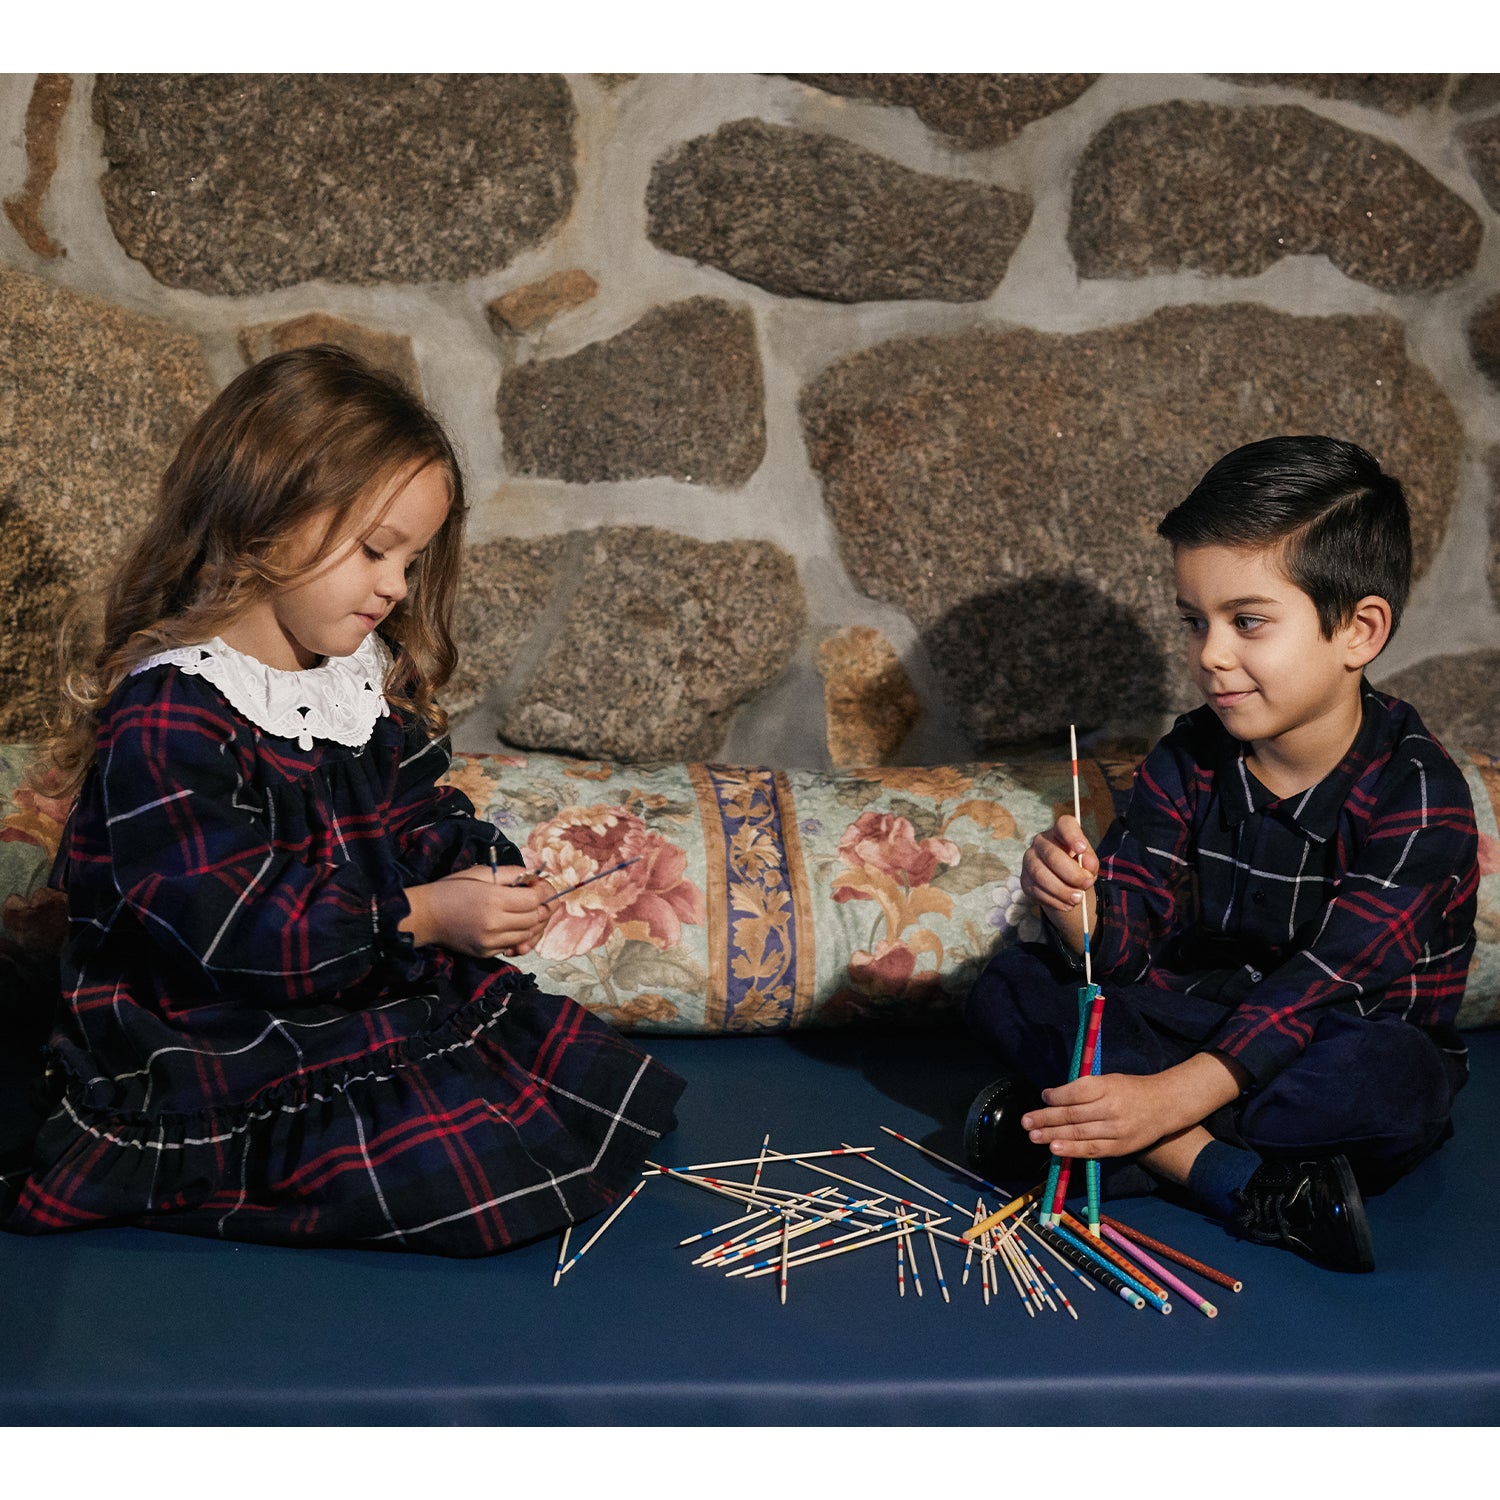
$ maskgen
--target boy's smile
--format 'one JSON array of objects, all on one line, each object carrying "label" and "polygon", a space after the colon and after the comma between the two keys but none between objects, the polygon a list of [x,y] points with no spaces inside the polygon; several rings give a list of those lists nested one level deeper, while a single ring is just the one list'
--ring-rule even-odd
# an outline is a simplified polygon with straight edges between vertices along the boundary
[{"label": "boy's smile", "polygon": [[1281,570],[1279,555],[1261,549],[1210,546],[1176,547],[1174,561],[1178,608],[1184,624],[1190,670],[1207,703],[1232,735],[1250,747],[1251,769],[1270,790],[1282,796],[1307,788],[1338,764],[1361,726],[1363,668],[1384,643],[1388,628],[1374,641],[1364,603],[1349,623],[1324,637],[1313,600]]}]

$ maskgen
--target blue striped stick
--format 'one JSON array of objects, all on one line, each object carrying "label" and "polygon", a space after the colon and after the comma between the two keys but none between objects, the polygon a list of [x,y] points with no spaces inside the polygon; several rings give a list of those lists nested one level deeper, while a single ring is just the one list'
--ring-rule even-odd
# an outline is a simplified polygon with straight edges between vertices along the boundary
[{"label": "blue striped stick", "polygon": [[1170,1313],[1171,1305],[1132,1277],[1117,1264],[1107,1259],[1101,1251],[1090,1247],[1062,1226],[1052,1226],[1052,1232],[1095,1261],[1101,1270],[1107,1270],[1132,1291],[1163,1313]]}]

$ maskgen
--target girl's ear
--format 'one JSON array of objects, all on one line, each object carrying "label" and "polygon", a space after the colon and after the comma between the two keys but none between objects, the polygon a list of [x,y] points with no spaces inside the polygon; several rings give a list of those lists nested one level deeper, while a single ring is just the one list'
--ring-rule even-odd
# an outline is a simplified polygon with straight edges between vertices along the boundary
[{"label": "girl's ear", "polygon": [[1346,661],[1351,668],[1361,669],[1378,656],[1388,642],[1392,632],[1392,612],[1389,602],[1381,596],[1369,595],[1360,600],[1343,632],[1346,651]]}]

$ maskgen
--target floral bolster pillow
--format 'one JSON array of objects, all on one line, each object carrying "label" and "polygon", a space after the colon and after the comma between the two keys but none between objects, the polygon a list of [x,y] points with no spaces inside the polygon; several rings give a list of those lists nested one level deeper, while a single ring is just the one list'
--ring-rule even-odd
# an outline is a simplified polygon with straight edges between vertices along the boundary
[{"label": "floral bolster pillow", "polygon": [[[568,886],[628,859],[633,863],[558,900],[539,946],[524,962],[544,988],[570,995],[623,1029],[651,1033],[747,1033],[874,1020],[923,1023],[952,1012],[997,946],[1040,930],[1017,885],[1021,856],[1031,837],[1073,804],[1067,761],[821,772],[674,763],[649,766],[574,760],[546,754],[474,754],[455,757],[449,777],[521,849],[528,863]],[[23,786],[28,747],[0,747],[0,956],[55,950],[62,938],[62,905],[44,885],[67,808]],[[1460,1022],[1468,1027],[1500,1023],[1500,757],[1457,752],[1473,792],[1481,835],[1479,940]],[[1128,794],[1134,762],[1080,759],[1083,822],[1096,839]]]}]

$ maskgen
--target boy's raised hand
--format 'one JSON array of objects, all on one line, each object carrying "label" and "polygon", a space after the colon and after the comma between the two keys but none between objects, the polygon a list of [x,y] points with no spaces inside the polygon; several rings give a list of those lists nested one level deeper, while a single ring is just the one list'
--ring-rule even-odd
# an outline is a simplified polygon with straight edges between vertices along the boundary
[{"label": "boy's raised hand", "polygon": [[[1035,836],[1023,857],[1020,878],[1022,889],[1077,953],[1083,946],[1083,893],[1094,886],[1100,863],[1077,818],[1064,813],[1051,828]],[[1091,903],[1089,914],[1091,926],[1097,924],[1097,903]]]}]

